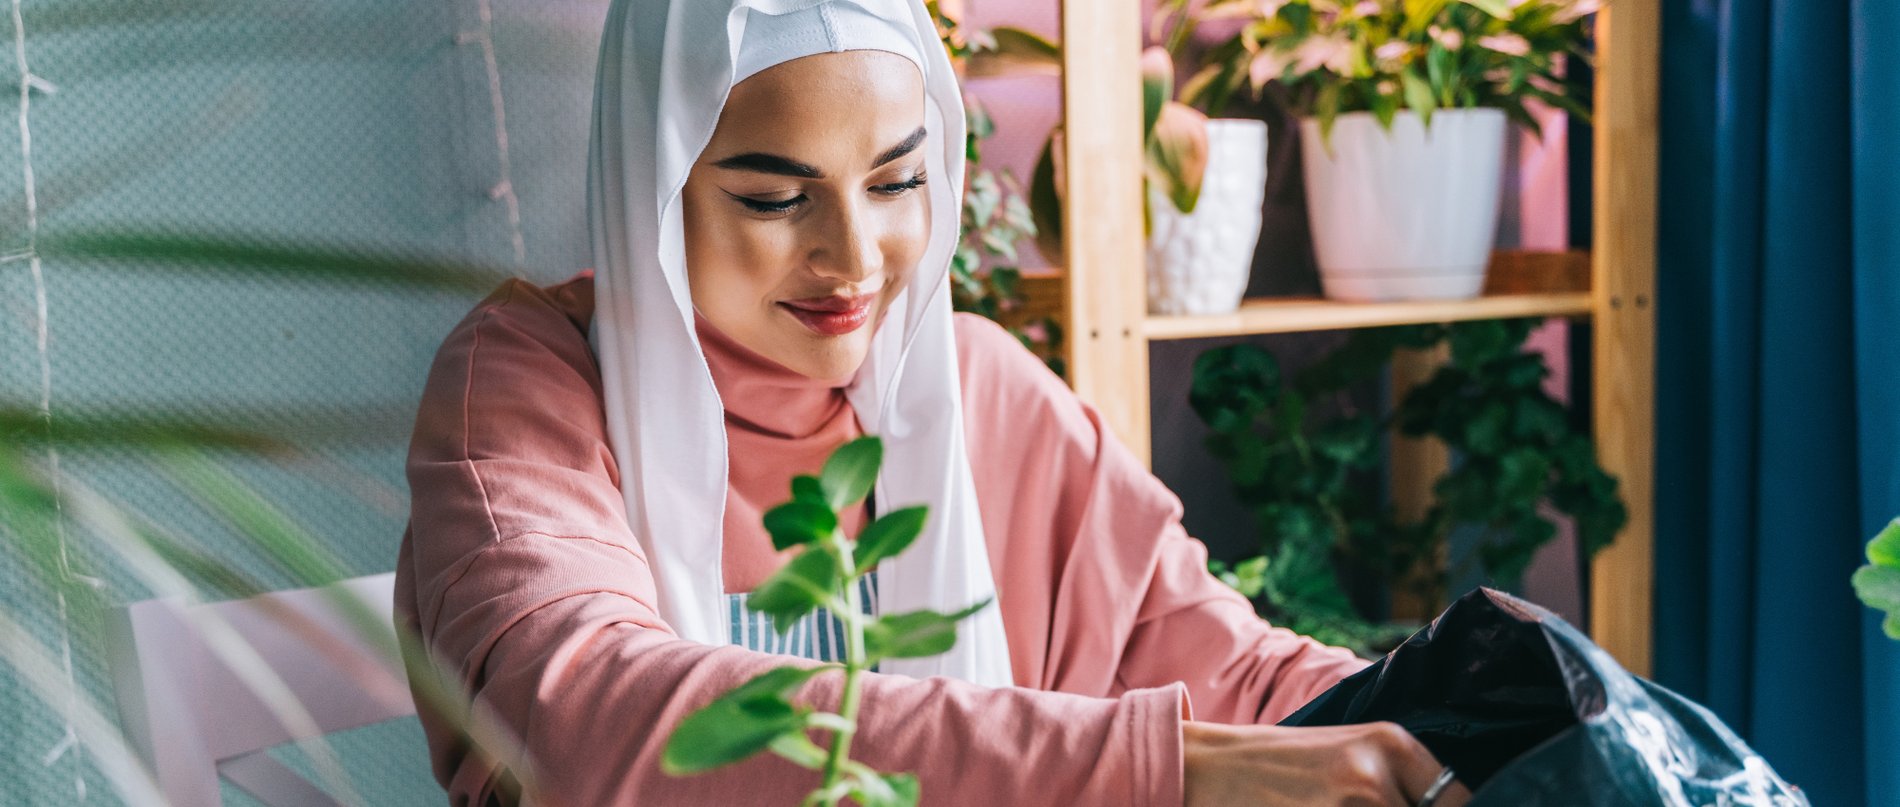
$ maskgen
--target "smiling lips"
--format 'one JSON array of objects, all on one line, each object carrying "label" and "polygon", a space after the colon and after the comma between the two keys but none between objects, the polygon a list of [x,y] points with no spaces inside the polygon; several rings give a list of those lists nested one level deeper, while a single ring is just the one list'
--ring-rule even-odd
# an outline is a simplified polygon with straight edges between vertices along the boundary
[{"label": "smiling lips", "polygon": [[872,306],[877,297],[876,293],[849,297],[838,295],[778,302],[778,304],[812,331],[825,336],[838,336],[852,332],[863,326],[869,320]]}]

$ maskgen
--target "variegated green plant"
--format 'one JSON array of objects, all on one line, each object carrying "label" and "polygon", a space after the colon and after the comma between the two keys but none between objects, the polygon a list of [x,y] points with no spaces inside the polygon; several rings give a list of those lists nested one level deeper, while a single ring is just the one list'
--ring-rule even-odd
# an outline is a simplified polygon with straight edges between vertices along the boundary
[{"label": "variegated green plant", "polygon": [[1591,59],[1589,22],[1603,0],[1212,0],[1198,6],[1187,0],[1166,0],[1156,17],[1156,36],[1171,23],[1170,48],[1180,48],[1197,22],[1237,18],[1245,21],[1233,37],[1208,52],[1204,67],[1183,87],[1184,99],[1215,114],[1244,88],[1257,98],[1272,81],[1284,85],[1295,113],[1317,119],[1326,133],[1339,113],[1371,111],[1387,127],[1401,110],[1412,110],[1428,125],[1435,109],[1494,107],[1533,131],[1539,127],[1525,105],[1537,100],[1588,119],[1590,99],[1582,86],[1563,80],[1566,59]]},{"label": "variegated green plant", "polygon": [[[856,580],[903,551],[920,535],[928,511],[924,505],[893,510],[865,525],[854,544],[840,531],[838,511],[862,501],[871,489],[881,462],[881,441],[871,436],[846,443],[827,460],[818,476],[796,476],[791,483],[792,499],[767,512],[763,520],[776,548],[803,550],[746,597],[749,609],[769,614],[780,634],[817,608],[827,608],[844,625],[846,654],[843,663],[779,667],[762,673],[686,717],[673,731],[662,756],[662,769],[672,775],[691,775],[738,762],[766,751],[823,774],[819,786],[804,799],[803,805],[838,805],[849,799],[865,807],[913,807],[920,796],[920,785],[914,774],[884,773],[849,758],[861,701],[861,675],[883,659],[929,657],[949,651],[956,641],[955,624],[988,606],[988,599],[950,615],[927,610],[872,617],[865,615]],[[811,678],[837,669],[844,673],[838,712],[823,712],[793,702],[792,693]],[[828,750],[811,738],[814,731],[831,735]]]},{"label": "variegated green plant", "polygon": [[[1159,194],[1182,214],[1192,214],[1197,205],[1209,158],[1206,114],[1176,99],[1173,58],[1164,48],[1152,47],[1143,51],[1140,67],[1142,84],[1143,122],[1144,234],[1152,228],[1151,196]],[[1038,245],[1048,255],[1062,255],[1061,204],[1062,175],[1065,170],[1060,158],[1063,126],[1057,126],[1046,143],[1031,179],[1029,199],[1037,232]]]},{"label": "variegated green plant", "polygon": [[1872,539],[1865,549],[1869,564],[1859,569],[1852,577],[1852,583],[1860,599],[1869,606],[1887,613],[1883,625],[1885,633],[1893,639],[1900,640],[1900,518],[1896,518]]},{"label": "variegated green plant", "polygon": [[[963,95],[966,123],[966,171],[959,243],[951,258],[950,277],[953,307],[998,321],[1060,376],[1067,372],[1062,352],[1063,329],[1052,316],[1023,322],[1019,312],[1025,303],[1017,244],[1038,234],[1018,179],[1007,169],[993,169],[983,164],[981,144],[995,133],[995,123],[978,97],[967,91]],[[988,29],[968,27],[946,13],[935,0],[927,2],[942,43],[961,76],[1058,74],[1061,57],[1055,45],[1029,31],[1006,26]]]}]

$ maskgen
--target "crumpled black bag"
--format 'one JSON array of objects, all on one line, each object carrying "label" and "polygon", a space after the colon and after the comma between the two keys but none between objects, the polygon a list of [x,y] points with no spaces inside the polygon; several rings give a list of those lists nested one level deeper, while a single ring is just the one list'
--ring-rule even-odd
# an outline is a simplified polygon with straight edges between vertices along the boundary
[{"label": "crumpled black bag", "polygon": [[1469,593],[1385,658],[1333,687],[1284,720],[1280,725],[1313,726],[1393,721],[1410,731],[1475,794],[1470,807],[1700,807],[1704,805],[1807,807],[1807,797],[1784,781],[1709,710],[1627,672],[1607,653],[1550,611],[1498,591],[1480,588]]}]

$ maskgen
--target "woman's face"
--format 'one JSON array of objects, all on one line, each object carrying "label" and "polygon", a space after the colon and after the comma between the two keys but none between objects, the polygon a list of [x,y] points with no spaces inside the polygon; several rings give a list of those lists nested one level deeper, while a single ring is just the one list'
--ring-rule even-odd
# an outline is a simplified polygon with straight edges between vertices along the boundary
[{"label": "woman's face", "polygon": [[924,93],[920,73],[907,58],[886,52],[866,50],[821,54],[789,61],[762,71],[733,86],[711,139],[691,171],[683,191],[687,270],[693,304],[712,325],[744,346],[806,376],[821,379],[846,379],[860,367],[890,302],[908,280],[928,241],[929,209],[925,178]]}]

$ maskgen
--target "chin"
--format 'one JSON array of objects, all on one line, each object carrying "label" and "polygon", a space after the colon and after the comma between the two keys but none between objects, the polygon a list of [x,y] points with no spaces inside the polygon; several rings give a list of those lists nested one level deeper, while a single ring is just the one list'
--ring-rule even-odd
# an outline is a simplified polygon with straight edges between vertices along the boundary
[{"label": "chin", "polygon": [[837,337],[816,337],[808,333],[796,356],[789,356],[781,363],[805,376],[816,379],[846,382],[854,375],[868,354],[869,339],[856,333]]}]

